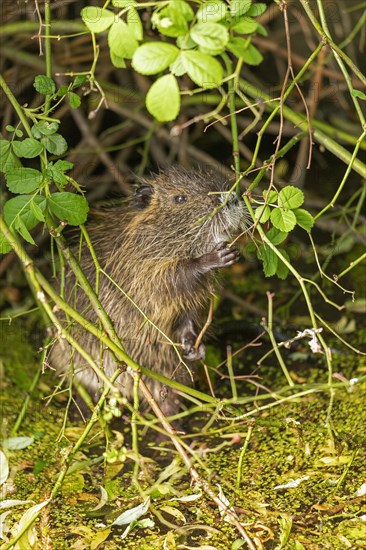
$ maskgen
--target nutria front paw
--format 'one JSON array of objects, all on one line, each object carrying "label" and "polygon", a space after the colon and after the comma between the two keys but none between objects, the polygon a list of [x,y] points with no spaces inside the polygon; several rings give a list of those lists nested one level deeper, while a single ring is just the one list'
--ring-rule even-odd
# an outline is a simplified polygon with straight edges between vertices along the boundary
[{"label": "nutria front paw", "polygon": [[234,247],[228,247],[228,243],[221,241],[216,245],[210,253],[203,255],[200,259],[201,268],[204,272],[209,271],[213,269],[229,266],[238,261],[239,255],[238,250]]},{"label": "nutria front paw", "polygon": [[196,336],[192,334],[186,336],[182,339],[183,357],[190,361],[197,361],[205,357],[205,348],[204,344],[200,344],[196,350],[195,346]]},{"label": "nutria front paw", "polygon": [[225,242],[219,242],[214,248],[211,254],[215,253],[217,257],[218,263],[217,267],[222,267],[229,266],[238,261],[239,257],[239,253],[236,247],[228,247],[228,244]]}]

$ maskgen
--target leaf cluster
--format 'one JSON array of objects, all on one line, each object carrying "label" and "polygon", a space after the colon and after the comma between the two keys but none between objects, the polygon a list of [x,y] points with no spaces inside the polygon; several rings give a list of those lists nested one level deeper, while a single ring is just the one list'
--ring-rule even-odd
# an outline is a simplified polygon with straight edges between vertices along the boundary
[{"label": "leaf cluster", "polygon": [[231,0],[230,5],[221,0],[199,4],[195,12],[190,3],[183,0],[171,0],[167,2],[158,2],[151,15],[151,24],[160,34],[160,40],[147,41],[138,11],[139,7],[138,3],[125,0],[112,0],[113,7],[121,9],[118,14],[109,9],[90,6],[83,8],[81,16],[90,33],[97,34],[108,31],[108,42],[112,63],[118,68],[126,68],[126,60],[130,60],[134,70],[143,75],[159,75],[148,91],[146,98],[146,108],[160,122],[172,121],[179,115],[181,103],[178,78],[186,75],[197,86],[204,89],[216,88],[221,85],[225,76],[222,61],[218,57],[228,53],[249,65],[261,64],[262,56],[252,43],[252,36],[257,33],[265,35],[266,31],[256,18],[266,10],[266,5],[248,0]]},{"label": "leaf cluster", "polygon": [[[291,185],[285,187],[279,192],[273,190],[263,191],[263,200],[254,212],[256,221],[261,224],[266,224],[271,221],[272,227],[264,233],[269,242],[276,248],[286,240],[289,234],[297,225],[303,229],[309,232],[314,224],[314,219],[307,210],[300,208],[304,201],[304,195],[301,190]],[[261,243],[257,249],[257,256],[263,263],[263,269],[266,277],[276,275],[281,279],[285,279],[288,274],[288,268],[270,245]],[[290,262],[289,253],[283,248],[278,248],[279,252],[287,262]]]},{"label": "leaf cluster", "polygon": [[[12,230],[16,232],[25,240],[34,245],[35,243],[30,231],[36,227],[39,222],[45,222],[48,216],[51,220],[59,220],[63,225],[68,224],[77,226],[85,222],[88,210],[88,204],[83,195],[74,193],[64,190],[66,185],[70,184],[80,191],[78,186],[67,173],[74,167],[72,163],[61,159],[55,160],[49,160],[48,155],[55,157],[63,156],[68,148],[67,142],[62,135],[58,132],[60,124],[56,119],[43,118],[39,113],[32,113],[33,124],[30,128],[29,137],[24,137],[23,131],[10,125],[6,129],[12,135],[10,139],[0,140],[0,171],[4,173],[7,187],[14,196],[6,201],[3,207],[4,220]],[[74,109],[80,105],[80,96],[71,90],[82,84],[84,79],[76,78],[71,85],[57,89],[54,80],[44,75],[37,75],[34,81],[34,87],[41,94],[47,96],[49,102],[53,100],[58,102],[67,98]],[[11,246],[2,234],[0,234],[0,252],[5,253],[11,250]],[[38,159],[40,169],[23,166],[23,159]],[[50,188],[53,184],[57,190],[51,193]]]}]

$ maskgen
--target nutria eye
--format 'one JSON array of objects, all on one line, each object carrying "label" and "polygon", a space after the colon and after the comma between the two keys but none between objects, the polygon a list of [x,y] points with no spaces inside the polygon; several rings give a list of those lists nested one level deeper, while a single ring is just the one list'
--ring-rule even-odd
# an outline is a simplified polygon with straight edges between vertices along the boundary
[{"label": "nutria eye", "polygon": [[187,196],[183,195],[178,195],[174,197],[174,202],[178,204],[182,204],[186,202],[187,198]]}]

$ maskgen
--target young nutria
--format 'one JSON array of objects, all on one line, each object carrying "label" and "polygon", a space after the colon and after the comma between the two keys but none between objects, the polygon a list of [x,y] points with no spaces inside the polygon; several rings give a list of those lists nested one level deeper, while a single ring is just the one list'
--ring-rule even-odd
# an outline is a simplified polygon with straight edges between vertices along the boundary
[{"label": "young nutria", "polygon": [[[196,349],[194,345],[207,315],[209,302],[214,290],[213,270],[232,265],[237,259],[237,251],[226,243],[246,225],[246,209],[233,192],[228,194],[231,185],[220,176],[210,171],[188,171],[181,168],[172,168],[141,184],[130,199],[122,205],[97,213],[88,226],[88,231],[101,266],[125,293],[127,297],[105,276],[100,277],[99,298],[111,319],[127,353],[137,362],[168,377],[189,385],[191,381],[187,368],[180,360],[171,342],[176,343],[185,361],[195,361],[204,357],[205,349],[203,343]],[[55,343],[49,359],[59,372],[67,372],[72,364],[76,378],[95,398],[102,386],[94,372],[77,353],[65,352],[66,342]],[[72,334],[93,357],[96,361],[101,362],[108,377],[115,371],[116,364],[107,350],[102,355],[99,341],[92,335],[79,328],[72,329]],[[163,388],[161,383],[151,379],[146,382],[166,416],[179,412],[179,402],[174,390]],[[87,298],[80,288],[75,287],[73,276],[69,275],[66,287],[70,297],[74,297],[78,311],[94,325],[97,321],[96,315],[89,305]],[[81,265],[90,282],[95,282],[95,266],[86,246],[82,251]],[[126,397],[131,397],[133,381],[130,375],[122,373],[115,384]]]}]

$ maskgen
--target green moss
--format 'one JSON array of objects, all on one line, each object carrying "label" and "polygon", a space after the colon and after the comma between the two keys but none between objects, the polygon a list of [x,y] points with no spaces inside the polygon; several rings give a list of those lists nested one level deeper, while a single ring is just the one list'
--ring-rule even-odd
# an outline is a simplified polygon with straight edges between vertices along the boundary
[{"label": "green moss", "polygon": [[[250,535],[260,537],[268,550],[278,544],[285,525],[284,518],[291,518],[288,539],[289,548],[300,542],[306,547],[321,547],[325,538],[330,549],[344,548],[344,539],[353,547],[364,544],[360,515],[361,503],[357,493],[363,482],[366,443],[364,429],[366,414],[363,406],[366,390],[366,382],[350,387],[340,385],[335,389],[333,399],[324,384],[327,373],[303,363],[300,368],[294,364],[290,369],[305,380],[323,384],[323,391],[276,404],[273,408],[261,410],[261,406],[268,402],[257,401],[258,408],[249,444],[243,456],[240,488],[236,489],[242,446],[248,430],[248,419],[235,420],[255,407],[253,385],[238,382],[239,395],[253,395],[253,401],[247,406],[232,406],[228,415],[226,410],[204,435],[197,436],[192,447],[198,453],[195,465],[204,480],[208,480],[216,492],[219,486]],[[104,528],[124,511],[140,504],[144,498],[132,480],[133,457],[130,453],[125,464],[104,464],[105,436],[97,425],[82,447],[58,495],[47,507],[47,511],[35,525],[40,538],[46,532],[55,548],[62,550],[78,545],[88,547],[104,536],[103,548],[113,550],[121,547],[121,536],[125,527]],[[13,472],[11,498],[39,502],[47,498],[64,463],[64,458],[82,432],[84,425],[78,418],[65,422],[65,400],[47,400],[55,380],[49,372],[40,380],[17,435],[33,435],[34,443],[26,449],[6,452]],[[154,489],[153,505],[160,515],[156,517],[150,511],[143,517],[154,521],[154,527],[135,527],[123,542],[123,549],[163,548],[166,544],[193,546],[209,545],[221,550],[227,550],[239,537],[234,526],[224,521],[212,500],[204,495],[194,501],[169,500],[198,493],[202,488],[192,486],[185,468],[181,464]],[[14,324],[6,335],[2,355],[5,372],[2,395],[3,435],[7,436],[22,405],[26,387],[37,367],[37,357],[25,339],[19,347]],[[166,451],[154,451],[156,461],[147,463],[140,481],[146,495],[173,458],[172,447],[166,444]],[[335,354],[335,370],[346,377],[362,376],[365,368],[364,361],[342,354]],[[272,389],[284,387],[283,376],[279,368],[262,368],[261,383]],[[108,502],[101,509],[93,510],[101,499],[100,485],[108,491]],[[19,521],[26,508],[15,508],[11,519],[13,523]],[[166,506],[176,509],[181,516],[175,517],[165,511]],[[193,430],[200,434],[200,425],[195,417]],[[208,420],[209,413],[201,413],[201,424]],[[298,480],[298,486],[290,487],[290,481]]]}]

